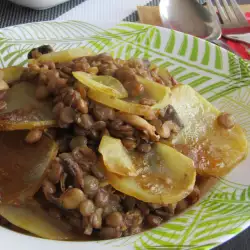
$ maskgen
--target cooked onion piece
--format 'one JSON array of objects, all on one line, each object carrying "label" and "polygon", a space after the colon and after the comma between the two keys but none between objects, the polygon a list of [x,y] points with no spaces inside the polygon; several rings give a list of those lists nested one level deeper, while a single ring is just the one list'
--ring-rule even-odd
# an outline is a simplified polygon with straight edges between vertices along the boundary
[{"label": "cooked onion piece", "polygon": [[136,170],[132,161],[126,149],[123,145],[120,139],[118,139],[108,136],[103,136],[99,146],[99,152],[102,154],[104,163],[108,171],[121,175],[128,176],[132,176],[136,175]]},{"label": "cooked onion piece", "polygon": [[120,82],[116,79],[110,76],[93,76],[84,72],[72,72],[73,76],[80,82],[89,88],[93,90],[99,91],[108,95],[119,98],[124,98],[128,96],[128,94],[126,90]]},{"label": "cooked onion piece", "polygon": [[43,238],[55,240],[70,240],[77,239],[77,235],[72,232],[72,228],[68,225],[57,219],[53,218],[46,213],[40,206],[37,202],[33,201],[23,205],[18,206],[6,205],[0,205],[0,215],[2,216],[14,225],[23,229],[33,234]]},{"label": "cooked onion piece", "polygon": [[120,81],[115,78],[111,76],[106,75],[104,76],[98,75],[93,75],[92,78],[95,81],[103,84],[104,85],[109,86],[111,88],[116,89],[119,93],[119,98],[123,98],[128,97],[128,93],[127,91],[121,83]]},{"label": "cooked onion piece", "polygon": [[148,95],[154,99],[157,103],[152,106],[152,109],[160,109],[164,108],[169,104],[170,100],[171,92],[170,88],[153,81],[147,79],[140,76],[137,76],[136,78],[138,82],[142,84],[144,87]]},{"label": "cooked onion piece", "polygon": [[158,68],[157,74],[158,72],[158,74],[165,83],[167,83],[168,86],[172,86],[174,82],[174,79],[173,78],[167,69],[168,68]]},{"label": "cooked onion piece", "polygon": [[[153,150],[147,154],[141,154],[133,152],[127,153],[125,158],[121,153],[117,153],[116,147],[109,147],[110,138],[109,140],[104,139],[100,148],[105,149],[107,146],[110,150],[109,151],[99,150],[102,154],[104,160],[104,164],[106,168],[106,175],[110,184],[117,190],[128,195],[135,197],[141,201],[162,204],[167,204],[177,202],[186,197],[192,190],[195,182],[196,174],[193,161],[176,150],[164,144],[157,143],[153,146]],[[129,167],[131,164],[131,160],[134,165],[137,172],[137,176],[129,176]],[[126,159],[130,156],[130,160]]]},{"label": "cooked onion piece", "polygon": [[29,60],[29,63],[46,62],[50,61],[57,62],[66,62],[71,61],[77,58],[85,56],[90,56],[94,54],[92,50],[88,48],[84,48],[80,47],[79,48],[75,48],[67,50],[55,52],[53,52],[41,55],[38,59],[34,60],[34,59]]},{"label": "cooked onion piece", "polygon": [[30,129],[38,127],[42,128],[54,126],[56,125],[56,121],[54,120],[54,116],[52,112],[52,102],[48,100],[44,101],[38,101],[35,96],[36,85],[28,82],[23,82],[14,85],[13,87],[8,90],[4,100],[6,101],[7,105],[7,109],[6,109],[0,113],[0,130],[11,130]]},{"label": "cooked onion piece", "polygon": [[51,139],[44,135],[39,141],[32,145],[25,142],[26,131],[9,131],[7,132],[0,132],[0,156],[1,160],[0,173],[0,203],[14,203],[17,201],[22,201],[36,193],[42,182],[48,168],[52,160],[57,155],[57,144]]},{"label": "cooked onion piece", "polygon": [[155,116],[155,111],[149,106],[137,104],[122,100],[119,99],[98,91],[94,91],[90,89],[88,92],[88,97],[93,100],[100,103],[112,108],[128,113],[147,117],[147,119],[153,119]]},{"label": "cooked onion piece", "polygon": [[173,139],[173,144],[177,145],[177,147],[182,147],[179,145],[186,145],[182,151],[185,154],[193,158],[196,162],[197,171],[199,174],[217,176],[222,176],[229,172],[234,167],[246,156],[248,146],[245,134],[242,128],[237,124],[231,129],[226,129],[218,124],[217,119],[220,113],[216,108],[193,89],[187,85],[176,85],[172,90],[171,104],[175,109],[184,125],[184,128]]}]

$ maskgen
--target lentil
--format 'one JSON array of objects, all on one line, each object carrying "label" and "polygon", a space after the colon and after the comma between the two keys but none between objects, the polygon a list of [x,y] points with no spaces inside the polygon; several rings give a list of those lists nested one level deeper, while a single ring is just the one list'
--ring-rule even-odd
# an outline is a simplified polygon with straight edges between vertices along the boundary
[{"label": "lentil", "polygon": [[28,144],[32,144],[37,142],[41,139],[43,132],[41,130],[37,129],[34,129],[30,131],[27,135],[25,139],[25,140]]}]

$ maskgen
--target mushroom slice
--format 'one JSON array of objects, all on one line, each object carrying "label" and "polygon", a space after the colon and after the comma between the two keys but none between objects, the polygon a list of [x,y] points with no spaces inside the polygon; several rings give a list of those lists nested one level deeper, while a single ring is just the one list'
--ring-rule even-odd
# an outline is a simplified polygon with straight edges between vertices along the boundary
[{"label": "mushroom slice", "polygon": [[2,204],[20,202],[34,195],[39,188],[44,178],[45,173],[49,166],[52,160],[57,155],[57,144],[51,139],[44,135],[37,143],[31,145],[26,143],[24,140],[27,133],[26,131],[9,131],[7,132],[0,132],[0,157],[1,161],[0,172],[0,201]]},{"label": "mushroom slice", "polygon": [[[117,190],[130,196],[132,196],[142,201],[161,204],[168,204],[178,202],[187,196],[193,189],[196,177],[196,173],[193,161],[173,148],[161,143],[155,143],[150,153],[146,154],[142,154],[134,152],[127,152],[126,157],[126,158],[117,152],[116,146],[111,148],[108,144],[110,142],[105,140],[101,148],[110,147],[108,153],[99,149],[103,157],[106,170],[106,176],[110,184]],[[127,157],[129,157],[132,162],[137,173],[136,176],[129,176],[129,174],[125,175],[126,173],[124,169],[128,170]]]},{"label": "mushroom slice", "polygon": [[52,100],[38,101],[35,97],[35,92],[36,88],[35,84],[27,82],[23,82],[16,84],[8,90],[4,100],[6,101],[8,107],[4,111],[0,112],[0,130],[17,130],[37,128],[44,128],[56,126],[56,122],[53,115],[52,110]]},{"label": "mushroom slice", "polygon": [[141,117],[136,115],[129,114],[127,113],[120,112],[116,114],[116,117],[140,130],[141,130],[149,135],[152,141],[158,141],[160,138],[160,136],[156,134],[156,128]]},{"label": "mushroom slice", "polygon": [[183,123],[184,127],[172,140],[173,145],[186,155],[192,158],[195,162],[198,173],[202,175],[217,176],[222,176],[226,174],[240,162],[244,159],[247,154],[248,149],[248,145],[245,133],[238,123],[232,129],[226,129],[220,125],[217,121],[220,111],[218,110],[210,103],[189,86],[180,84],[172,88],[171,104],[176,111],[180,119]]}]

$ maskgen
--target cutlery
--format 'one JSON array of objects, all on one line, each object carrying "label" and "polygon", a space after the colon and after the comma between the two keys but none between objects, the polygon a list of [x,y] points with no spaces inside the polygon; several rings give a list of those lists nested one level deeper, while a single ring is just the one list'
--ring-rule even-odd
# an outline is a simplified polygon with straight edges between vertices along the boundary
[{"label": "cutlery", "polygon": [[195,0],[161,0],[159,6],[160,12],[160,16],[162,20],[163,26],[172,28],[179,31],[203,38],[210,41],[220,39],[221,35],[221,28],[217,19],[216,20],[209,10],[200,4]]},{"label": "cutlery", "polygon": [[[241,10],[240,7],[236,1],[237,0],[222,0],[222,2],[219,0],[214,0],[215,4],[218,11],[219,19],[221,24],[222,30],[222,35],[226,38],[233,40],[250,44],[250,26],[244,14]],[[207,3],[211,8],[212,4],[211,0],[207,0]]]},{"label": "cutlery", "polygon": [[195,0],[161,0],[159,5],[160,13],[161,20],[164,27],[170,28],[186,33],[205,39],[222,47],[234,53],[235,53],[226,43],[220,40],[222,32],[217,15],[213,6],[213,5],[208,4],[208,8],[207,8],[200,4]]},{"label": "cutlery", "polygon": [[[222,3],[220,0],[216,0],[214,1],[218,11],[218,13],[221,19],[221,27],[224,28],[228,28],[230,29],[235,28],[239,28],[248,27],[249,25],[247,20],[244,14],[241,10],[240,7],[236,1],[237,0],[226,0],[222,0]],[[208,0],[207,3],[211,5],[212,4],[211,0]],[[229,5],[228,1],[231,3]]]}]

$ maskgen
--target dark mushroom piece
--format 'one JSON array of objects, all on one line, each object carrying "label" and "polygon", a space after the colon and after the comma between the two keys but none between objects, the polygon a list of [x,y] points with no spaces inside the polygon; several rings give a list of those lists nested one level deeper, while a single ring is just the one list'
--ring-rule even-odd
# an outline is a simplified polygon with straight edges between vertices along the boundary
[{"label": "dark mushroom piece", "polygon": [[28,54],[28,59],[31,59],[35,57],[35,54],[41,53],[39,54],[45,54],[53,52],[53,48],[49,45],[43,45],[36,48],[33,48]]},{"label": "dark mushroom piece", "polygon": [[84,178],[84,173],[80,167],[77,163],[69,153],[63,153],[59,155],[59,156],[62,161],[63,166],[64,164],[65,169],[67,169],[71,176],[72,175],[75,179],[75,181],[78,186],[82,188],[84,187],[84,183],[83,176]]},{"label": "dark mushroom piece", "polygon": [[175,124],[181,129],[184,128],[184,125],[180,118],[178,114],[172,105],[168,105],[167,108],[160,113],[161,116],[160,117],[163,122],[167,121],[171,121]]}]

